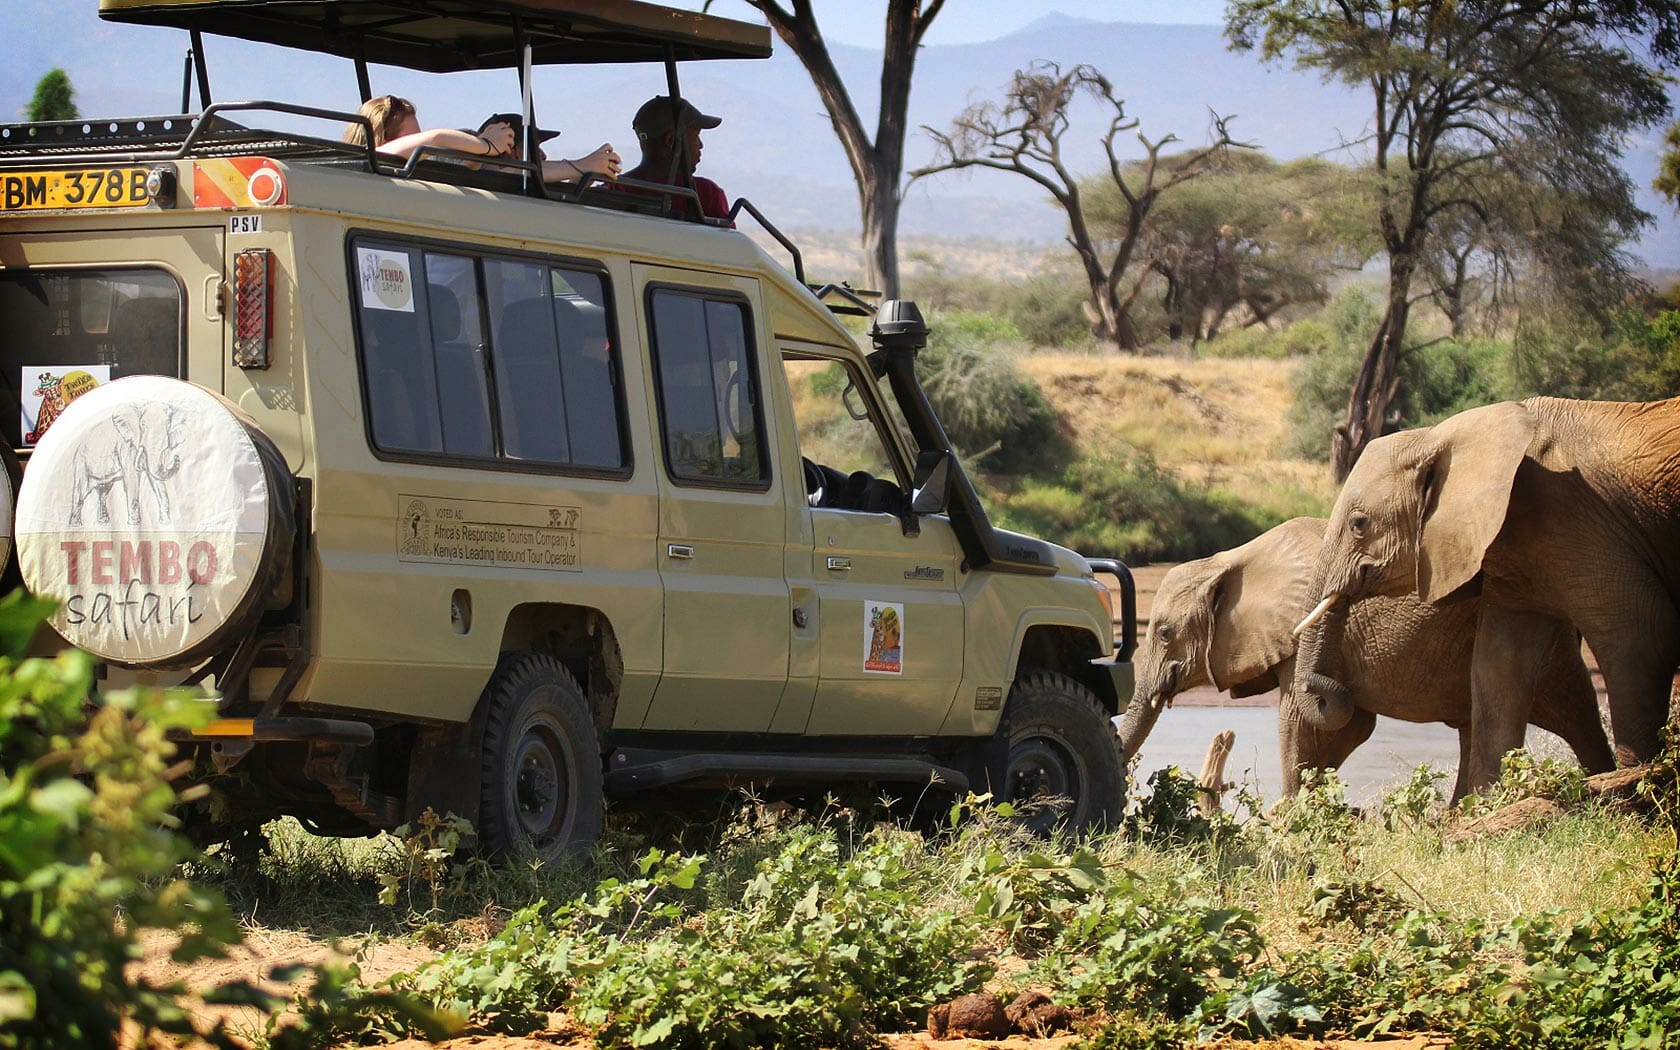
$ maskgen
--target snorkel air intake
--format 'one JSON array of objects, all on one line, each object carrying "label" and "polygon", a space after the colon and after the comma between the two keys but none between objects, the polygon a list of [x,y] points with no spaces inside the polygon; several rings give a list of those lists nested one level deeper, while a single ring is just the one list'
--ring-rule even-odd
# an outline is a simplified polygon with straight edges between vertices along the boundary
[{"label": "snorkel air intake", "polygon": [[888,300],[879,307],[869,334],[876,349],[867,357],[876,376],[888,380],[920,452],[950,452],[955,463],[948,513],[970,569],[986,569],[1038,575],[1054,575],[1057,565],[1049,544],[1039,540],[993,529],[974,489],[914,372],[916,357],[927,344],[928,328],[915,302],[908,300]]}]

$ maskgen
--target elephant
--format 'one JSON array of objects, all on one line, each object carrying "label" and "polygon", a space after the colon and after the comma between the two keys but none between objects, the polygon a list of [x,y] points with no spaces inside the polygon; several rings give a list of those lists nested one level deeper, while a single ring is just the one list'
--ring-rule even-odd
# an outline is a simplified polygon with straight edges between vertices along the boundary
[{"label": "elephant", "polygon": [[1333,508],[1313,597],[1319,603],[1298,627],[1297,696],[1310,725],[1330,732],[1350,717],[1351,707],[1337,689],[1335,658],[1351,612],[1375,595],[1414,594],[1437,605],[1479,595],[1471,709],[1472,783],[1491,782],[1505,752],[1520,745],[1534,683],[1543,672],[1544,641],[1536,622],[1567,621],[1585,637],[1604,675],[1616,758],[1627,765],[1652,759],[1668,714],[1671,679],[1680,655],[1680,399],[1646,403],[1595,402],[1543,397],[1470,409],[1435,425],[1373,440],[1353,468]]},{"label": "elephant", "polygon": [[[1336,768],[1372,733],[1377,714],[1415,722],[1443,722],[1459,730],[1461,761],[1452,801],[1469,792],[1467,759],[1471,746],[1471,673],[1476,601],[1436,608],[1411,597],[1373,598],[1354,607],[1341,641],[1339,665],[1351,714],[1340,726],[1318,729],[1306,722],[1294,702],[1295,640],[1290,629],[1309,603],[1327,520],[1297,517],[1239,547],[1175,567],[1165,575],[1155,598],[1148,634],[1134,657],[1136,687],[1119,729],[1125,755],[1135,755],[1164,707],[1183,690],[1205,683],[1242,697],[1280,686],[1279,732],[1285,795],[1297,793],[1303,768]],[[1534,723],[1565,738],[1585,768],[1600,773],[1613,765],[1590,677],[1580,657],[1579,636],[1565,625],[1551,624],[1543,635],[1547,663],[1532,713]]]},{"label": "elephant", "polygon": [[186,439],[184,421],[177,406],[166,402],[121,406],[109,417],[109,428],[91,428],[73,454],[73,485],[68,525],[81,526],[85,501],[95,498],[97,523],[105,524],[110,522],[109,494],[118,484],[122,485],[128,525],[139,526],[142,485],[151,493],[156,523],[165,524],[171,522],[173,504],[165,482],[175,476],[182,464],[181,447]]}]

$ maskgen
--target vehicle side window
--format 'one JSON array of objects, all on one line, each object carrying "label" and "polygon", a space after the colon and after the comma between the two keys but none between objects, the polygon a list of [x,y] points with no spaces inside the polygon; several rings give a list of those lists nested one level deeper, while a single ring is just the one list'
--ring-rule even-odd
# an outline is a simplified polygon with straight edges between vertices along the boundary
[{"label": "vehicle side window", "polygon": [[709,298],[686,290],[656,289],[649,294],[653,344],[657,364],[665,457],[672,477],[679,481],[757,488],[767,479],[766,460],[761,447],[760,393],[753,368],[748,307],[738,300]]},{"label": "vehicle side window", "polygon": [[627,466],[605,280],[598,274],[555,265],[546,261],[358,241],[354,253],[361,288],[358,329],[373,444],[383,451],[489,459],[545,467],[619,471]]},{"label": "vehicle side window", "polygon": [[179,280],[160,269],[65,270],[13,268],[0,273],[0,391],[21,408],[0,420],[0,438],[15,447],[33,445],[65,405],[90,384],[140,374],[182,376],[184,298]]}]

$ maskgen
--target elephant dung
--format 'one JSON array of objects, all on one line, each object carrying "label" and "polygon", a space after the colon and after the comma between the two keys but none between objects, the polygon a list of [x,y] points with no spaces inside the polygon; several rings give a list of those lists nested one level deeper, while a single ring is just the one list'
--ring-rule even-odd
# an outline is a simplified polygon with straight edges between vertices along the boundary
[{"label": "elephant dung", "polygon": [[1045,992],[1035,989],[1029,989],[1021,993],[1005,1010],[1005,1015],[1012,1029],[1020,1034],[1040,1038],[1071,1029],[1075,1020],[1075,1015],[1068,1007],[1055,1004]]},{"label": "elephant dung", "polygon": [[1010,1033],[1010,1024],[1001,1001],[997,996],[987,993],[972,993],[958,998],[948,1003],[938,1004],[930,1009],[927,1022],[928,1035],[935,1040],[961,1038],[994,1038],[1006,1036]]}]

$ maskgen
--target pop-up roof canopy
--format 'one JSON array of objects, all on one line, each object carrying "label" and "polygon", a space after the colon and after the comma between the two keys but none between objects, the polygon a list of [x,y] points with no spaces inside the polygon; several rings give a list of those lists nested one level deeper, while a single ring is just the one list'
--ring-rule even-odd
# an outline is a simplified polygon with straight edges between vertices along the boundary
[{"label": "pop-up roof canopy", "polygon": [[771,50],[769,27],[632,0],[100,0],[100,17],[112,21],[173,27],[338,55],[356,60],[436,73],[521,66],[520,36],[530,44],[532,64],[566,64],[769,57]]}]

